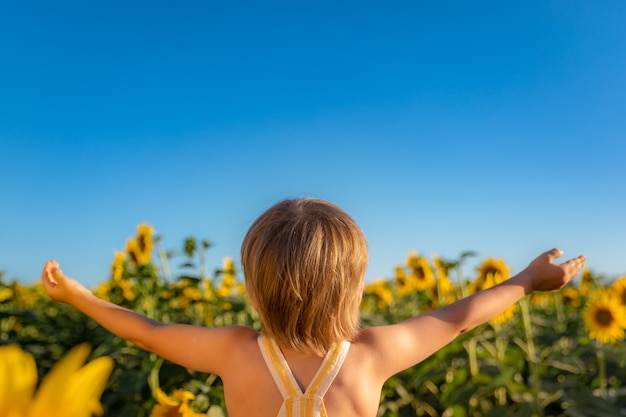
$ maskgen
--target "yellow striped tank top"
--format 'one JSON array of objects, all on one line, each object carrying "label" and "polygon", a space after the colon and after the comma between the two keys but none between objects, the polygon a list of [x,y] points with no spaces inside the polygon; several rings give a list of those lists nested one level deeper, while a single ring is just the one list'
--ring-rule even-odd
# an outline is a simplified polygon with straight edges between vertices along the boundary
[{"label": "yellow striped tank top", "polygon": [[328,352],[321,366],[304,393],[303,393],[276,342],[271,338],[259,336],[258,341],[263,357],[284,400],[277,417],[327,417],[323,397],[330,386],[342,365],[351,344],[345,341],[337,345]]}]

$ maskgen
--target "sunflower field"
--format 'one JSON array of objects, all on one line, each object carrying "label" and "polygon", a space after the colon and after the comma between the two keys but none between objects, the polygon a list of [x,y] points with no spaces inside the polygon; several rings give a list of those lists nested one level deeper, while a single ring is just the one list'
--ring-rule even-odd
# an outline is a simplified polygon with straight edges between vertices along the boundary
[{"label": "sunflower field", "polygon": [[[574,282],[557,292],[536,293],[520,301],[495,319],[460,337],[423,362],[389,379],[381,392],[379,416],[482,417],[511,416],[562,417],[626,417],[626,276],[609,282],[587,270]],[[175,365],[116,337],[73,308],[49,300],[40,284],[27,285],[6,281],[0,273],[0,416],[27,417],[88,417],[95,415],[122,417],[195,416],[226,416],[221,379]],[[260,323],[245,294],[242,279],[232,260],[226,258],[221,269],[208,273],[204,261],[210,242],[187,238],[179,254],[164,251],[151,226],[143,223],[127,242],[125,250],[115,254],[108,279],[92,290],[100,297],[166,323],[185,323],[207,326],[244,325],[259,329]],[[397,266],[391,278],[367,282],[361,308],[363,327],[393,323],[444,305],[508,279],[511,272],[503,259],[476,260],[470,251],[455,259],[431,258],[411,252],[404,265]],[[471,261],[476,264],[470,277],[463,273]],[[170,267],[175,262],[179,272],[173,277]]]}]

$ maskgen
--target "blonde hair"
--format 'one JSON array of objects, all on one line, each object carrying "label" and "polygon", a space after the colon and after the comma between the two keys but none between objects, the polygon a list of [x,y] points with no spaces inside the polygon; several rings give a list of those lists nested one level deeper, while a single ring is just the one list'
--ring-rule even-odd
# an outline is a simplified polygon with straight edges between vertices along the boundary
[{"label": "blonde hair", "polygon": [[361,230],[351,217],[337,206],[324,200],[308,198],[281,200],[258,217],[250,227],[242,243],[241,255],[246,285],[260,315],[263,332],[276,340],[279,345],[290,349],[322,355],[326,353],[333,344],[353,337],[359,328],[359,308],[368,256],[366,240]]}]

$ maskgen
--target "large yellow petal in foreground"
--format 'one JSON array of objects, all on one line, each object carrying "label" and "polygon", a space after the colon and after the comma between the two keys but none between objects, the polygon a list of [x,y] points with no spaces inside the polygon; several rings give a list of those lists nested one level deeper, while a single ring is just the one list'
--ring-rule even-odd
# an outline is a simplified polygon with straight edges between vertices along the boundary
[{"label": "large yellow petal in foreground", "polygon": [[[27,407],[21,409],[19,413],[13,414],[13,417],[90,417],[95,413],[102,413],[102,408],[99,401],[113,367],[113,361],[107,357],[98,358],[83,366],[90,352],[90,346],[86,343],[77,346],[70,350],[48,373],[44,378],[37,392],[32,399],[32,390],[28,391]],[[20,406],[16,399],[6,398],[9,407]],[[26,353],[35,364],[32,355]],[[36,367],[34,371],[36,381]],[[0,411],[4,410],[0,405]]]},{"label": "large yellow petal in foreground", "polygon": [[60,410],[66,407],[61,401],[67,388],[67,382],[72,376],[84,363],[89,355],[90,349],[89,345],[85,344],[81,344],[73,348],[60,360],[53,366],[43,380],[34,399],[30,414],[31,416],[44,415],[57,416]]},{"label": "large yellow petal in foreground", "polygon": [[77,346],[70,350],[63,359],[58,362],[45,377],[38,391],[30,411],[30,417],[46,415],[52,417],[89,417],[94,414],[102,414],[102,408],[99,401],[113,367],[113,361],[107,357],[98,358],[83,366],[90,352],[89,345],[85,343]]},{"label": "large yellow petal in foreground", "polygon": [[34,358],[31,354],[23,350],[16,344],[0,346],[0,416],[12,416],[19,417],[24,416],[31,400],[37,381],[37,370]]},{"label": "large yellow petal in foreground", "polygon": [[[103,411],[101,404],[99,400],[105,388],[110,374],[113,368],[113,362],[111,358],[107,357],[100,357],[87,364],[77,371],[68,382],[68,387],[65,393],[66,401],[69,405],[64,416],[73,417],[90,417],[94,414],[101,415]],[[76,393],[80,393],[77,397]]]}]

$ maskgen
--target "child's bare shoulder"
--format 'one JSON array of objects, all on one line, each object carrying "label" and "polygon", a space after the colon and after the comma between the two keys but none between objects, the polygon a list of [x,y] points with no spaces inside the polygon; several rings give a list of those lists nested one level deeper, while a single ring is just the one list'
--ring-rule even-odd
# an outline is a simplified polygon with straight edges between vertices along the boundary
[{"label": "child's bare shoulder", "polygon": [[351,342],[352,343],[351,350],[355,356],[358,356],[360,363],[361,361],[364,365],[374,363],[380,355],[380,343],[381,336],[377,327],[371,327],[360,330],[352,339]]},{"label": "child's bare shoulder", "polygon": [[249,327],[236,325],[228,326],[207,329],[211,332],[219,337],[223,343],[232,347],[243,347],[247,345],[256,345],[259,332]]},{"label": "child's bare shoulder", "polygon": [[[208,328],[195,326],[187,326],[191,333],[184,335],[184,328],[180,328],[181,332],[172,335],[173,340],[172,346],[169,352],[158,352],[163,356],[179,364],[198,371],[214,373],[222,376],[228,372],[231,367],[243,360],[253,352],[258,349],[256,340],[259,333],[251,328],[240,326],[229,326]],[[181,342],[185,348],[180,348]]]},{"label": "child's bare shoulder", "polygon": [[385,326],[378,326],[362,329],[353,339],[353,346],[359,361],[365,368],[369,368],[374,377],[383,381],[387,379],[392,375],[406,368],[405,352],[406,348],[403,333],[393,325],[387,325]]}]

